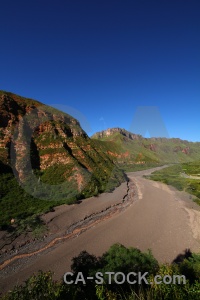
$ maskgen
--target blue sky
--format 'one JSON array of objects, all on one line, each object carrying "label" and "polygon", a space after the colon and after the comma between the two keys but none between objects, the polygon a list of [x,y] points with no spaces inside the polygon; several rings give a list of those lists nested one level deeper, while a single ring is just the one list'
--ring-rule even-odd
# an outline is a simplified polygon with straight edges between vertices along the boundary
[{"label": "blue sky", "polygon": [[200,141],[200,20],[200,0],[132,0],[120,1],[105,0],[79,1],[73,0],[46,1],[42,0],[16,1],[7,0],[0,3],[1,17],[0,34],[1,38],[0,51],[0,89],[9,91],[38,100],[46,104],[53,105],[57,104],[61,108],[79,118],[82,125],[89,135],[109,127],[119,127],[140,132],[140,128],[132,126],[138,107],[146,107],[146,111],[151,111],[151,106],[156,107],[158,111],[170,137],[177,137],[194,141]]}]

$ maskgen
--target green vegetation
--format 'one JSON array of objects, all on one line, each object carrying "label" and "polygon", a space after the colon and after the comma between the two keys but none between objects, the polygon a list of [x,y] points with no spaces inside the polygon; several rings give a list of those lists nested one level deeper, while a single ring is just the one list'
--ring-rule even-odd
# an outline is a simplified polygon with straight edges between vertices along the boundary
[{"label": "green vegetation", "polygon": [[[80,281],[76,284],[67,284],[63,281],[54,281],[52,272],[45,272],[39,271],[39,273],[32,276],[22,285],[16,286],[13,290],[2,296],[2,300],[57,300],[67,299],[78,300],[145,300],[198,300],[200,297],[200,254],[193,254],[187,250],[184,255],[178,257],[171,265],[165,264],[159,265],[157,261],[150,252],[143,253],[139,250],[135,248],[127,248],[119,244],[115,244],[104,254],[99,258],[83,250],[78,256],[73,258],[71,268],[73,275],[65,279],[75,281],[79,272],[83,273],[85,283]],[[112,272],[122,272],[125,276],[130,272],[141,272],[141,275],[148,271],[147,279],[148,283],[152,282],[152,284],[147,284],[144,280],[140,286],[138,283],[130,284],[126,281],[119,285],[112,279],[110,285],[105,274],[103,278],[103,283],[98,285],[95,281],[87,279],[88,276],[93,276],[98,272],[104,273],[105,271]],[[159,275],[162,282],[165,276],[171,276],[184,275],[186,280],[185,283],[183,280],[174,284],[167,284],[163,282],[157,285],[154,280],[155,275]],[[120,282],[120,276],[116,278]],[[133,277],[131,280],[137,279]]]},{"label": "green vegetation", "polygon": [[[174,165],[152,173],[152,175],[146,177],[156,181],[160,181],[166,184],[171,185],[177,189],[181,191],[185,191],[195,196],[195,200],[199,205],[200,203],[200,178],[198,179],[196,175],[200,173],[200,161],[186,163]],[[195,178],[192,177],[195,175]]]},{"label": "green vegetation", "polygon": [[[43,212],[46,212],[52,209],[52,207],[61,203],[57,201],[49,201],[45,200],[41,201],[42,200],[37,199],[25,192],[19,184],[11,171],[9,167],[7,167],[7,172],[0,175],[0,184],[1,188],[0,193],[0,229],[6,229],[10,227],[10,223],[11,219],[15,219],[15,224],[19,224],[22,220],[27,219],[32,216],[38,215]],[[3,170],[6,171],[6,165]],[[1,162],[0,166],[2,166]]]},{"label": "green vegetation", "polygon": [[192,162],[187,164],[183,164],[183,171],[188,175],[200,175],[200,161],[194,161],[196,162]]},{"label": "green vegetation", "polygon": [[[111,191],[122,182],[126,179],[126,178],[123,172],[117,168],[113,169],[113,165],[110,163],[105,170],[97,165],[92,174],[77,164],[77,170],[72,171],[73,165],[61,165],[56,164],[42,171],[35,169],[35,183],[32,178],[27,178],[22,189],[14,175],[10,166],[0,161],[0,229],[10,229],[11,225],[10,226],[11,219],[15,219],[15,228],[16,232],[21,232],[21,228],[31,228],[35,230],[32,222],[30,222],[30,218],[36,218],[41,214],[47,212],[57,205],[76,203],[78,200],[87,198],[94,195],[94,196],[104,191]],[[85,183],[82,189],[78,191],[77,183],[74,178],[78,174],[84,178]],[[26,220],[30,224],[26,227],[19,225]],[[40,182],[46,184],[46,186],[40,185]],[[68,181],[69,176],[71,176],[71,180]],[[41,223],[39,227],[43,227]]]}]

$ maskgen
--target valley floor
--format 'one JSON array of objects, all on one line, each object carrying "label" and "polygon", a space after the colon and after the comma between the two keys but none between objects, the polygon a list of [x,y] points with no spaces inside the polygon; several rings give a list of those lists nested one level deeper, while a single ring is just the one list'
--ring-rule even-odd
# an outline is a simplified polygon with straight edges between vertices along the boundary
[{"label": "valley floor", "polygon": [[[172,262],[176,257],[187,249],[196,252],[200,252],[200,207],[192,201],[190,195],[176,190],[164,184],[143,178],[143,175],[147,175],[156,169],[149,170],[129,173],[130,182],[128,196],[124,197],[127,193],[127,186],[125,182],[112,193],[108,194],[103,194],[98,197],[90,198],[77,205],[60,207],[56,209],[54,213],[49,213],[43,217],[49,228],[50,234],[40,247],[45,247],[48,243],[48,238],[61,237],[67,234],[66,230],[73,224],[77,224],[78,220],[87,220],[87,216],[91,216],[84,231],[78,230],[69,238],[58,240],[45,250],[33,255],[11,261],[5,268],[0,268],[0,291],[6,291],[14,285],[19,284],[28,278],[34,272],[41,270],[45,271],[50,270],[55,273],[55,279],[61,279],[65,272],[70,271],[71,259],[79,254],[83,249],[92,254],[101,255],[114,243],[120,243],[128,247],[136,247],[144,251],[150,248],[154,256],[160,262]],[[33,252],[37,250],[38,245],[34,244],[25,251]],[[111,209],[106,215],[107,208]],[[100,217],[96,218],[99,211]]]}]

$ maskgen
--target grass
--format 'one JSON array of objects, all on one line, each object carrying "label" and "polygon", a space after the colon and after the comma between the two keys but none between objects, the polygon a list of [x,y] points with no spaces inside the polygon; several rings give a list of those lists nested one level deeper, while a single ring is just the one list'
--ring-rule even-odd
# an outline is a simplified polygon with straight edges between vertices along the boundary
[{"label": "grass", "polygon": [[37,199],[25,192],[19,184],[12,173],[8,173],[0,175],[0,183],[1,187],[0,196],[0,229],[7,229],[10,225],[10,220],[13,219],[19,220],[26,219],[34,215],[38,215],[43,212],[46,212],[52,209],[52,207],[62,203],[58,201],[48,201]]},{"label": "grass", "polygon": [[[41,214],[49,211],[54,207],[63,204],[69,204],[76,203],[78,200],[87,198],[105,191],[112,191],[117,186],[121,184],[126,179],[124,173],[117,167],[113,168],[113,163],[104,161],[102,157],[102,161],[93,163],[93,172],[91,173],[79,165],[75,160],[75,164],[68,165],[56,164],[44,170],[35,170],[35,183],[32,178],[27,180],[26,185],[22,188],[12,172],[12,168],[0,161],[0,229],[9,229],[11,225],[11,219],[15,219],[15,224],[19,224],[18,228],[29,228],[19,225],[26,221],[30,223],[33,230],[35,230],[30,218],[37,218]],[[78,191],[77,183],[75,179],[76,174],[81,175],[85,180],[82,190]],[[40,183],[47,184],[44,189]],[[72,171],[73,166],[76,166],[76,170]],[[98,154],[97,157],[99,159]]]},{"label": "grass", "polygon": [[192,175],[199,174],[200,170],[200,161],[195,161],[197,162],[186,163],[174,165],[152,173],[148,178],[153,179],[151,180],[159,181],[172,186],[181,191],[184,191],[189,193],[195,197],[194,199],[199,205],[200,203],[200,179],[184,178],[184,173],[187,175]]}]

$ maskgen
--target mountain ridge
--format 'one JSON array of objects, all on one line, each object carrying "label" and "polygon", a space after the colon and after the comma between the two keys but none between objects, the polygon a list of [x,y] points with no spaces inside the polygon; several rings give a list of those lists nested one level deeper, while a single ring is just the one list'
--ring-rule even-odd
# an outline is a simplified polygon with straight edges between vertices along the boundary
[{"label": "mountain ridge", "polygon": [[126,154],[126,160],[118,159],[117,160],[120,166],[126,170],[130,170],[135,164],[144,165],[150,163],[164,164],[169,163],[187,162],[200,159],[200,142],[190,142],[186,140],[182,140],[179,138],[173,138],[159,137],[145,138],[138,134],[133,133],[121,128],[118,127],[114,128],[109,128],[105,130],[95,133],[91,138],[97,140],[103,141],[109,143],[114,143],[116,146],[117,152]]},{"label": "mountain ridge", "polygon": [[195,141],[188,141],[187,139],[183,139],[176,137],[169,138],[165,137],[144,137],[140,134],[137,134],[127,130],[123,128],[117,127],[109,127],[109,128],[96,132],[90,137],[96,139],[101,139],[105,137],[111,136],[113,134],[118,132],[127,137],[133,140],[136,139],[156,140],[178,140],[191,143],[200,143],[199,141],[193,142]]},{"label": "mountain ridge", "polygon": [[97,132],[91,136],[91,138],[95,138],[99,139],[105,137],[107,137],[113,134],[113,133],[117,133],[117,132],[127,137],[132,140],[142,138],[142,136],[138,134],[135,134],[124,129],[124,128],[115,127],[113,128],[108,128],[108,129]]}]

